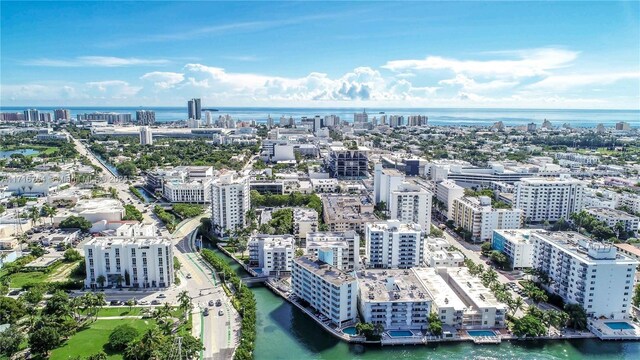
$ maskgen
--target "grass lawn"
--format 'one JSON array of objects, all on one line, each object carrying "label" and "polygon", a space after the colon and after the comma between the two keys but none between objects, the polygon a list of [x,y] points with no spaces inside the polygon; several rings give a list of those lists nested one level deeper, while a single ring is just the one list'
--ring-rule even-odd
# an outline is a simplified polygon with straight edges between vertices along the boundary
[{"label": "grass lawn", "polygon": [[35,271],[37,272],[20,272],[10,275],[10,288],[21,288],[26,285],[33,284],[38,284],[44,282],[48,275],[47,273],[41,272]]},{"label": "grass lawn", "polygon": [[72,337],[62,346],[52,351],[50,358],[52,360],[60,360],[74,358],[78,356],[85,357],[103,351],[107,354],[107,359],[112,360],[117,360],[122,359],[122,355],[118,353],[111,353],[105,350],[105,345],[107,344],[109,335],[114,328],[120,325],[127,324],[135,328],[142,334],[145,330],[154,326],[154,321],[151,319],[138,320],[140,319],[121,319],[117,320],[98,320],[93,323],[87,328],[78,332]]},{"label": "grass lawn", "polygon": [[[142,314],[143,307],[133,307],[130,311],[128,306],[116,306],[112,307],[105,307],[99,310],[97,316],[100,317],[125,316],[141,316]],[[182,313],[182,311],[176,308],[175,308],[172,314],[178,318]],[[155,311],[156,307],[151,307],[150,308]]]}]

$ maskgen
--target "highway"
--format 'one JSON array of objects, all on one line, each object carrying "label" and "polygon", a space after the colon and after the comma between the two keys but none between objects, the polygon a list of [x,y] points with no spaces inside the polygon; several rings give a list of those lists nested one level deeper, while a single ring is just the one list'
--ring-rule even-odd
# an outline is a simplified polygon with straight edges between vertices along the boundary
[{"label": "highway", "polygon": [[[174,254],[182,266],[177,275],[181,279],[181,284],[161,292],[145,291],[129,291],[109,290],[105,292],[108,301],[113,300],[120,300],[124,301],[134,297],[139,300],[167,302],[177,305],[177,297],[180,292],[186,290],[192,299],[192,306],[193,335],[202,339],[205,348],[201,354],[201,359],[223,360],[231,358],[239,338],[240,317],[225,294],[216,275],[212,273],[208,266],[199,255],[192,244],[201,218],[210,216],[209,209],[201,216],[185,221],[179,225],[173,234],[169,233],[158,218],[151,211],[151,207],[146,205],[129,192],[129,186],[124,179],[113,176],[109,171],[86,147],[84,143],[74,138],[69,134],[78,152],[88,157],[93,164],[103,169],[102,186],[106,188],[111,187],[117,189],[119,199],[126,204],[132,204],[143,214],[145,223],[155,223],[163,236],[171,239],[174,245]],[[216,300],[221,300],[222,306],[215,306]],[[209,314],[205,316],[203,312],[205,308],[209,308]],[[158,298],[158,294],[162,294],[162,299]],[[209,306],[210,300],[215,305]]]}]

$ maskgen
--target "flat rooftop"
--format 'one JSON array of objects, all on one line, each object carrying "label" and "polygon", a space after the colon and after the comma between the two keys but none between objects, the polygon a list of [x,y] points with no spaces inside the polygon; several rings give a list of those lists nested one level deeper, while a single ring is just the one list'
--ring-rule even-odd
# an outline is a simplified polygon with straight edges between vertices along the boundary
[{"label": "flat rooftop", "polygon": [[355,282],[356,278],[350,275],[346,272],[344,272],[320,260],[314,256],[302,256],[294,259],[294,262],[300,266],[320,277],[325,281],[329,282],[335,285],[341,285],[347,283]]},{"label": "flat rooftop", "polygon": [[617,248],[614,244],[594,241],[576,232],[559,232],[539,231],[531,234],[540,241],[545,241],[580,260],[585,263],[590,264],[604,264],[608,263],[623,264],[638,264],[638,262],[624,255],[617,253]]},{"label": "flat rooftop", "polygon": [[483,285],[481,280],[477,277],[471,276],[466,268],[449,268],[447,272],[451,281],[456,283],[458,290],[464,292],[465,294],[477,309],[487,308],[505,308],[506,305],[498,301],[490,290]]},{"label": "flat rooftop", "polygon": [[169,246],[173,243],[168,239],[156,237],[95,237],[86,243],[85,246],[96,246],[94,245],[100,246],[103,248],[108,248],[112,246],[117,245],[123,246],[133,244],[140,246],[161,245],[165,245]]},{"label": "flat rooftop", "polygon": [[416,275],[411,270],[372,269],[357,272],[357,277],[361,301],[378,302],[423,302],[432,300],[425,288]]},{"label": "flat rooftop", "polygon": [[509,229],[507,230],[503,229],[497,230],[497,229],[493,231],[511,242],[517,244],[531,244],[534,242],[530,238],[531,233],[535,232],[537,230],[525,229]]},{"label": "flat rooftop", "polygon": [[621,219],[629,220],[638,219],[638,217],[627,213],[627,212],[615,209],[608,208],[604,207],[592,207],[584,209],[589,213],[593,215],[599,215],[611,218]]},{"label": "flat rooftop", "polygon": [[411,223],[401,222],[397,220],[389,220],[385,221],[366,224],[368,228],[369,227],[373,230],[385,230],[393,232],[419,232],[422,230],[420,225],[416,223]]},{"label": "flat rooftop", "polygon": [[410,270],[412,270],[424,287],[435,304],[439,307],[451,307],[457,310],[463,311],[466,307],[465,303],[460,298],[444,279],[437,272],[435,268],[415,267]]}]

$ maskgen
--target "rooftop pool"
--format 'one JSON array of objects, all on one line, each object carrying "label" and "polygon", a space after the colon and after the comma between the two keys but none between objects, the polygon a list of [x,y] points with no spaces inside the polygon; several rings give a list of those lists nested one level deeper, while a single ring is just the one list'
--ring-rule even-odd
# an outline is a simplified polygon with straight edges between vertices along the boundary
[{"label": "rooftop pool", "polygon": [[611,329],[616,330],[630,330],[635,328],[630,324],[626,322],[605,322],[605,325]]},{"label": "rooftop pool", "polygon": [[467,330],[468,335],[472,337],[492,337],[496,336],[496,333],[494,331],[488,330]]}]

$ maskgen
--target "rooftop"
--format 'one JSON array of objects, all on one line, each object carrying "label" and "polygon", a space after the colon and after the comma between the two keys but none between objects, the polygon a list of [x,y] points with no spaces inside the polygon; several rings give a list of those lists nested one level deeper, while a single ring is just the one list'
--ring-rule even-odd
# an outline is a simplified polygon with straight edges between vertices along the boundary
[{"label": "rooftop", "polygon": [[592,264],[612,263],[617,264],[637,264],[637,261],[623,255],[617,253],[617,247],[610,243],[594,241],[576,232],[559,232],[539,231],[531,234],[539,241],[545,241],[580,260],[585,263]]},{"label": "rooftop", "polygon": [[322,279],[335,285],[341,285],[347,283],[355,282],[356,278],[343,271],[324,262],[319,260],[316,256],[302,256],[294,259],[294,262],[300,266],[313,273]]},{"label": "rooftop", "polygon": [[503,229],[497,230],[497,229],[493,231],[511,242],[517,244],[523,243],[527,244],[531,244],[533,242],[530,238],[531,233],[537,230],[525,229],[511,229],[507,230]]},{"label": "rooftop", "polygon": [[432,300],[425,288],[416,275],[411,270],[394,270],[371,269],[358,272],[357,277],[359,287],[360,297],[363,301],[376,302],[420,302]]},{"label": "rooftop", "polygon": [[421,267],[419,268],[412,268],[411,270],[417,277],[422,284],[433,301],[438,307],[452,307],[457,310],[464,310],[466,307],[464,303],[455,292],[439,274],[435,268],[425,268]]},{"label": "rooftop", "polygon": [[638,217],[627,213],[627,212],[615,209],[608,208],[602,207],[592,207],[590,208],[584,209],[589,213],[596,216],[600,215],[606,217],[615,218],[619,220],[624,220],[622,219],[628,220],[637,219]]},{"label": "rooftop", "polygon": [[421,232],[422,230],[420,225],[415,223],[411,223],[401,222],[398,220],[386,220],[388,221],[371,223],[366,225],[373,230],[385,230],[393,232]]},{"label": "rooftop", "polygon": [[297,208],[293,208],[293,215],[294,221],[317,221],[318,219],[318,214],[315,210],[310,208],[306,208],[296,207]]},{"label": "rooftop", "polygon": [[482,309],[483,308],[504,308],[506,305],[498,301],[490,290],[483,285],[481,280],[477,277],[471,276],[466,268],[450,268],[447,272],[451,281],[455,282],[459,290],[463,291],[476,308]]},{"label": "rooftop", "polygon": [[95,237],[87,242],[84,246],[98,246],[104,249],[109,248],[112,246],[124,246],[133,244],[139,247],[149,246],[154,245],[160,245],[171,246],[171,242],[169,239],[157,237]]}]

